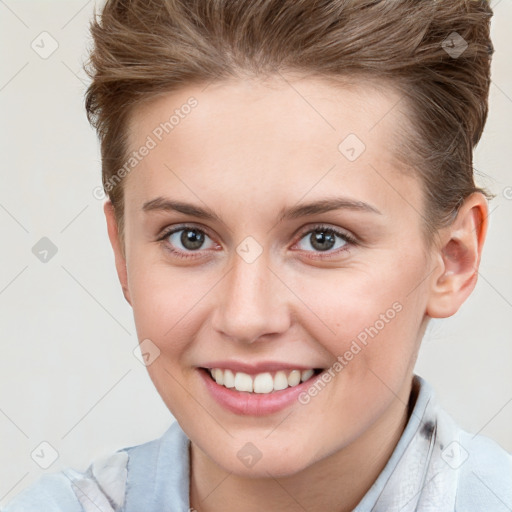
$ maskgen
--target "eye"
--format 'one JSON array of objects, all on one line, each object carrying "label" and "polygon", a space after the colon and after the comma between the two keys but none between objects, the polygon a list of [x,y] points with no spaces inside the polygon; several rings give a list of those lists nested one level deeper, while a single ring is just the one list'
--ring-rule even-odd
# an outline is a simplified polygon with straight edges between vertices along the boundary
[{"label": "eye", "polygon": [[[165,248],[175,256],[179,258],[193,258],[199,256],[199,251],[221,247],[213,241],[204,230],[192,225],[173,227],[164,231],[157,241],[164,243]],[[340,230],[328,226],[320,225],[303,233],[299,242],[296,244],[300,250],[317,253],[318,256],[323,257],[321,253],[328,253],[326,257],[348,250],[351,245],[355,245],[357,241],[354,237]],[[300,247],[302,240],[306,241],[303,247]]]},{"label": "eye", "polygon": [[208,239],[210,241],[210,248],[215,247],[217,246],[205,232],[205,231],[194,226],[181,226],[168,229],[157,240],[165,243],[164,244],[169,251],[174,255],[178,257],[185,258],[196,257],[196,254],[186,254],[197,252],[200,250],[208,249],[209,247],[205,247],[205,243]]},{"label": "eye", "polygon": [[331,227],[320,225],[303,233],[300,240],[296,245],[300,246],[302,239],[306,242],[299,248],[308,252],[329,253],[329,256],[340,252],[348,250],[350,246],[356,244],[356,239],[347,233],[343,232]]}]

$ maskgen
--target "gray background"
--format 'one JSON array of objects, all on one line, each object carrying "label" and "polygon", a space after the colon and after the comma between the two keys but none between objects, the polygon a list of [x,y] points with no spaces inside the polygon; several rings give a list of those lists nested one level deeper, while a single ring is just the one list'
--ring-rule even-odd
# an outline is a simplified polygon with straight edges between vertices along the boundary
[{"label": "gray background", "polygon": [[[101,200],[95,198],[92,191],[100,185],[100,164],[97,140],[85,117],[82,98],[88,80],[81,68],[90,40],[87,31],[94,4],[90,1],[0,1],[0,36],[3,57],[0,72],[1,140],[0,228],[2,237],[2,263],[0,267],[0,293],[2,353],[0,360],[0,506],[45,472],[53,472],[69,466],[84,470],[93,458],[160,436],[173,419],[153,387],[145,368],[133,354],[137,342],[131,309],[122,296],[107,235]],[[454,318],[432,322],[424,341],[416,371],[432,384],[442,404],[463,428],[487,435],[512,452],[512,197],[512,124],[512,1],[496,0],[492,32],[495,48],[488,125],[475,154],[475,166],[482,175],[479,184],[489,187],[497,196],[491,203],[491,224],[476,290]],[[57,253],[42,263],[31,250],[45,236],[57,247]],[[49,56],[39,54],[52,51],[52,44],[59,47]]]}]

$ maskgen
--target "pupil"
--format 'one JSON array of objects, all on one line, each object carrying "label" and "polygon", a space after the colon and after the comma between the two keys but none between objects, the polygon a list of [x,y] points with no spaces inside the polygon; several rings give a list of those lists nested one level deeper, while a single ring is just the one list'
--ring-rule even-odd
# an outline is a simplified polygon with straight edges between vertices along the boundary
[{"label": "pupil", "polygon": [[[323,251],[331,249],[335,243],[335,238],[333,234],[320,231],[321,232],[316,232],[311,235],[311,242],[313,247],[318,250]],[[326,246],[322,244],[328,244]]]},{"label": "pupil", "polygon": [[188,249],[192,250],[200,248],[204,241],[204,234],[198,231],[189,229],[190,230],[183,231],[181,237],[181,244]]}]

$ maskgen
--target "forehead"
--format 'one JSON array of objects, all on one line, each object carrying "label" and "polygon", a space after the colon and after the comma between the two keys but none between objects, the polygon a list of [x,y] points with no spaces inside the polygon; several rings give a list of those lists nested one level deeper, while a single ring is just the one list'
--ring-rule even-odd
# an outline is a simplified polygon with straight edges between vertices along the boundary
[{"label": "forehead", "polygon": [[[163,136],[164,142],[177,139],[181,133],[181,148],[191,134],[195,140],[188,139],[191,144],[200,138],[205,142],[218,142],[222,138],[255,145],[265,139],[278,142],[297,142],[298,146],[304,139],[311,143],[323,138],[336,144],[343,135],[350,131],[358,135],[363,141],[371,136],[373,142],[393,142],[397,135],[397,118],[401,116],[400,109],[401,96],[390,84],[373,80],[344,82],[317,78],[295,78],[279,75],[264,79],[242,79],[217,82],[186,87],[170,93],[164,93],[136,107],[132,113],[128,129],[130,146],[135,147],[143,143],[146,135]],[[166,122],[172,124],[170,131],[157,128]],[[245,135],[249,135],[259,135],[250,140]],[[190,108],[191,97],[196,105]]]},{"label": "forehead", "polygon": [[356,176],[359,185],[383,184],[380,172],[398,172],[398,163],[393,159],[394,148],[402,139],[397,127],[403,125],[400,95],[389,86],[361,82],[345,85],[321,79],[293,79],[285,76],[264,80],[236,80],[192,86],[155,98],[134,110],[129,123],[129,143],[131,152],[148,145],[152,147],[129,175],[125,184],[127,203],[139,207],[143,201],[162,194],[164,188],[208,187],[210,191],[239,192],[243,186],[246,199],[250,195],[270,199],[286,184],[287,196],[299,198],[312,188],[328,190],[335,184],[344,186],[350,194]]}]

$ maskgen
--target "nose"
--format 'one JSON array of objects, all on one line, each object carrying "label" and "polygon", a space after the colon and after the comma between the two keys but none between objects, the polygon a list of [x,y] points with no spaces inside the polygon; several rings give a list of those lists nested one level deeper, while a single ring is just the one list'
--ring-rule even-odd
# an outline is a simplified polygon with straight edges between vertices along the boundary
[{"label": "nose", "polygon": [[222,285],[218,287],[216,305],[212,320],[212,325],[215,330],[225,337],[247,344],[252,343],[261,338],[285,332],[290,326],[290,316],[286,301],[286,288],[282,281],[276,276],[276,271],[269,267],[267,259],[262,255],[250,264],[236,254],[231,268],[225,276]]}]

